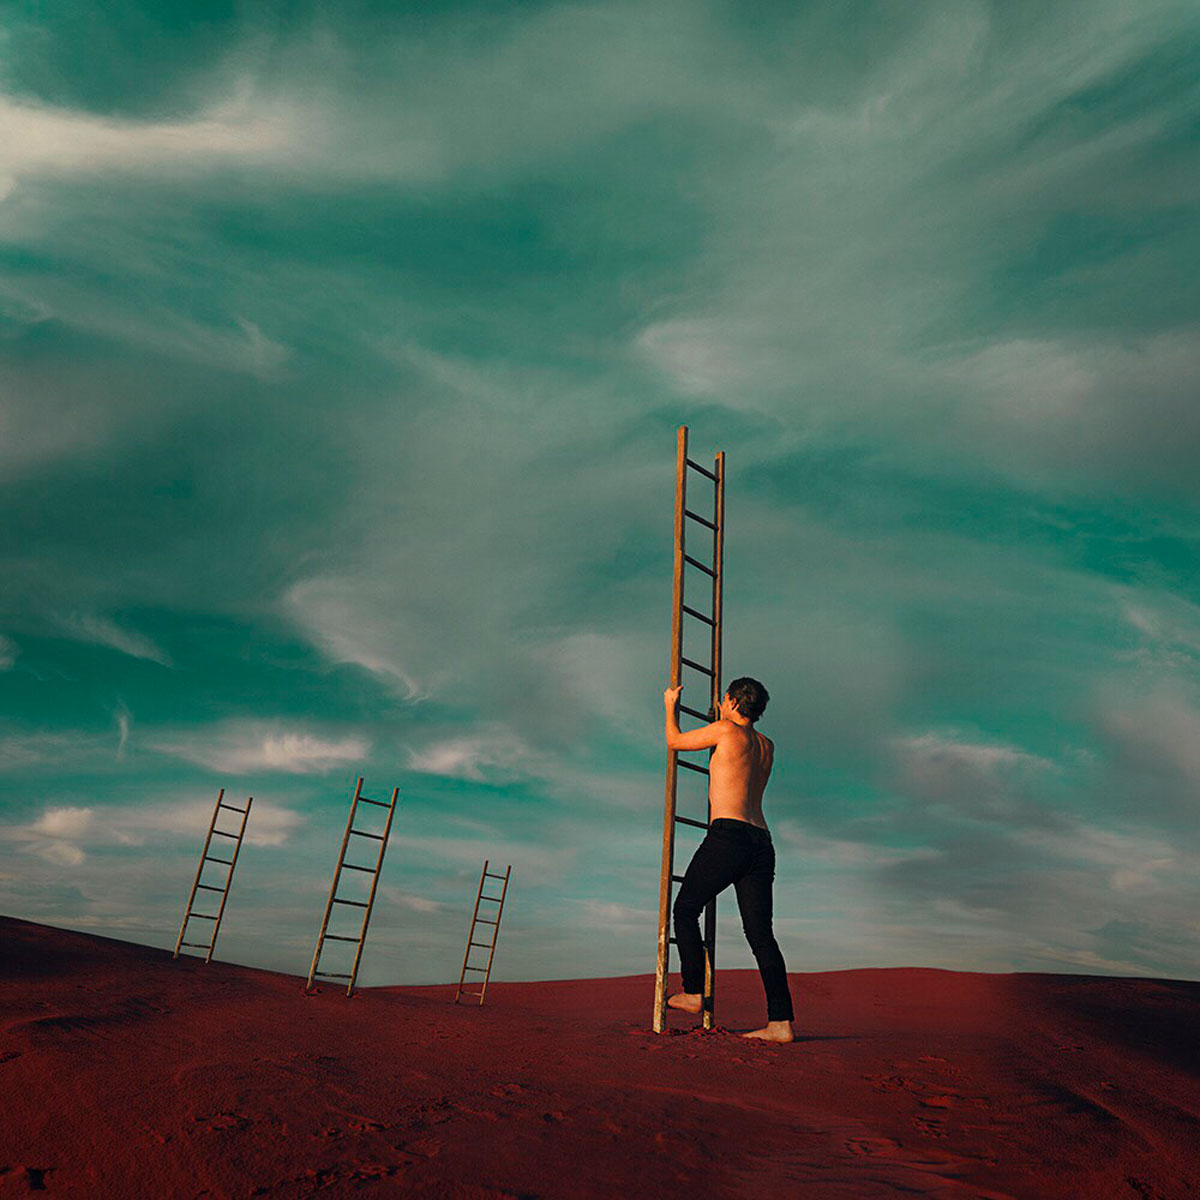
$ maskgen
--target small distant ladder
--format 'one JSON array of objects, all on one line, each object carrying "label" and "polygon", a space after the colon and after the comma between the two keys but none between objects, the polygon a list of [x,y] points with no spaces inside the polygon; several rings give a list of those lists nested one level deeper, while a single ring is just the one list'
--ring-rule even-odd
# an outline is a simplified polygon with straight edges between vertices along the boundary
[{"label": "small distant ladder", "polygon": [[[708,713],[680,702],[679,711],[704,724],[715,720],[722,696],[721,675],[725,472],[725,453],[717,451],[712,471],[688,457],[688,427],[680,426],[677,433],[677,453],[674,531],[674,575],[670,686],[680,685],[684,667],[703,682],[712,703]],[[659,1034],[666,1029],[666,1005],[671,943],[672,884],[682,882],[683,876],[674,873],[675,830],[678,824],[706,831],[711,817],[711,803],[707,803],[704,822],[676,814],[678,773],[679,767],[708,778],[709,768],[687,758],[679,751],[668,751],[666,776],[653,1030]],[[702,1022],[705,1030],[714,1027],[716,904],[715,898],[704,910],[705,977]],[[704,491],[698,501],[688,501],[689,474],[700,477],[694,483]],[[695,605],[688,605],[685,584],[690,582],[701,590]],[[697,634],[703,649],[690,657],[683,652],[691,647]],[[709,612],[701,611],[707,598]],[[710,495],[711,507],[703,503]],[[701,539],[698,544],[688,532]]]},{"label": "small distant ladder", "polygon": [[[345,833],[341,845],[339,857],[305,989],[311,990],[318,979],[347,981],[347,996],[353,995],[355,983],[398,796],[398,787],[393,790],[390,802],[369,799],[361,794],[363,778],[359,777],[356,783]],[[350,974],[319,971],[319,961],[326,940],[355,943],[354,959]],[[363,909],[363,920],[358,934],[352,937],[327,933],[334,904]],[[369,894],[365,902],[342,898],[336,895],[343,870],[371,875]],[[351,836],[379,842],[378,856],[373,866],[356,865],[345,861]],[[368,832],[354,828],[359,803],[377,806],[387,810],[386,822],[382,834]]]},{"label": "small distant ladder", "polygon": [[[223,802],[224,788],[218,793],[199,864],[188,900],[172,958],[178,958],[182,948],[188,947],[206,950],[204,962],[211,961],[253,799],[248,798],[244,809]],[[203,943],[185,940],[190,919],[212,922],[209,941]],[[217,893],[220,897],[216,914],[212,914],[194,911],[198,891]],[[202,882],[206,863],[224,864],[228,869],[221,886]],[[215,827],[222,809],[241,814],[241,823],[236,834]],[[232,841],[231,855],[228,859],[210,854],[212,840],[215,835]]]},{"label": "small distant ladder", "polygon": [[[511,863],[502,875],[488,871],[489,861],[485,860],[480,880],[458,987],[455,998],[456,1004],[461,996],[478,997],[482,1006],[492,966],[501,917],[503,912],[507,888],[511,873]],[[469,961],[473,947],[486,949],[488,953],[486,967],[472,966]],[[468,971],[481,973],[483,977],[479,992],[465,989],[465,976]],[[501,895],[497,897],[485,894],[484,889],[488,878],[502,881]],[[488,942],[476,941],[476,931],[479,924],[491,925],[491,938]],[[480,901],[488,901],[497,905],[492,918],[480,917]]]}]

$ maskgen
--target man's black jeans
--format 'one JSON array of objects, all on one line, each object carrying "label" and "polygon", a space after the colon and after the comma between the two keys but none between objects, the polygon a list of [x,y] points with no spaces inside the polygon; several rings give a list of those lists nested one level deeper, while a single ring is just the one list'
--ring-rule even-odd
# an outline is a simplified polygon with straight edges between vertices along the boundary
[{"label": "man's black jeans", "polygon": [[719,818],[710,822],[709,831],[690,862],[674,904],[675,935],[680,955],[683,991],[694,995],[703,992],[704,951],[699,919],[706,904],[729,885],[734,884],[745,935],[758,965],[766,995],[769,1021],[793,1020],[793,1010],[784,961],[772,930],[772,890],[776,854],[768,831],[737,819]]}]

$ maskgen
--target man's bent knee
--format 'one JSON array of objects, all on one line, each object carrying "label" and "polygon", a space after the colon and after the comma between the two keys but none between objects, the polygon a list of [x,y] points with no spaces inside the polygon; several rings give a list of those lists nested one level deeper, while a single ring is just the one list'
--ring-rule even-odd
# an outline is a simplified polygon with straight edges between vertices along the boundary
[{"label": "man's bent knee", "polygon": [[743,930],[751,952],[756,955],[762,952],[769,952],[778,949],[778,945],[772,930],[768,928],[767,930]]}]

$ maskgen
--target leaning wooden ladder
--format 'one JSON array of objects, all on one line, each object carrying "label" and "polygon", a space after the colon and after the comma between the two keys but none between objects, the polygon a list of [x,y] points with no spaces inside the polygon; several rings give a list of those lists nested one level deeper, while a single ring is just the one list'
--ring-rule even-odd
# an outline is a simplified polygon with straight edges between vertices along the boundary
[{"label": "leaning wooden ladder", "polygon": [[[712,471],[688,458],[688,428],[682,425],[678,430],[674,530],[674,578],[670,686],[681,684],[683,667],[704,679],[712,705],[708,713],[680,702],[680,712],[706,724],[715,718],[721,699],[721,670],[724,510],[724,452],[716,453]],[[667,983],[670,965],[672,886],[684,878],[674,873],[675,830],[678,824],[706,831],[712,815],[706,792],[706,817],[701,821],[676,814],[679,767],[708,778],[708,767],[681,756],[681,752],[669,750],[667,758],[653,1030],[662,1033],[666,1027]],[[716,900],[704,908],[705,973],[702,1027],[712,1029],[714,1020]],[[689,472],[700,477],[699,487],[712,487],[711,517],[688,505]],[[685,655],[685,633],[699,633],[706,645],[706,662]],[[687,603],[686,583],[699,584],[711,607],[708,614]],[[686,536],[690,524],[697,527],[704,544],[699,546]],[[687,638],[687,649],[694,643]]]},{"label": "leaning wooden ladder", "polygon": [[[347,995],[352,996],[360,962],[398,796],[398,788],[394,789],[390,802],[369,799],[361,794],[363,779],[358,777],[345,831],[306,986],[310,991],[316,979],[347,980]],[[319,962],[325,942],[329,940],[356,944],[353,963],[350,973],[324,972],[319,970]],[[363,909],[362,926],[356,935],[329,934],[328,929],[334,904]],[[344,869],[370,875],[369,892],[365,901],[343,898],[336,895]],[[356,865],[345,861],[352,836],[380,842],[378,856],[374,866]],[[383,833],[374,833],[354,828],[359,803],[380,807],[388,810]]]},{"label": "leaning wooden ladder", "polygon": [[[478,996],[480,1005],[483,1004],[491,969],[511,871],[511,864],[502,875],[488,871],[489,861],[485,859],[480,880],[458,987],[455,998],[456,1004],[461,996]],[[470,965],[469,961],[472,948],[485,948],[488,952],[487,964],[482,967]],[[468,970],[483,974],[480,990],[476,992],[465,988],[465,976]],[[492,936],[489,942],[476,941],[475,936],[478,923],[492,926]],[[485,894],[484,889],[488,878],[502,881],[501,895],[497,897]],[[480,904],[484,899],[497,905],[492,919],[479,916]]]},{"label": "leaning wooden ladder", "polygon": [[[189,896],[172,958],[178,958],[183,947],[205,949],[205,963],[211,961],[238,856],[240,851],[253,797],[248,798],[244,809],[223,802],[224,788],[219,791],[206,837],[200,861]],[[210,939],[205,943],[185,941],[187,928],[190,918],[212,922]],[[194,911],[194,907],[198,891],[218,893],[220,897],[217,912],[213,914]],[[202,882],[205,865],[211,862],[229,867],[221,886]],[[241,824],[236,834],[215,827],[222,809],[241,814]],[[233,840],[232,853],[229,859],[213,856],[209,853],[214,835]]]}]

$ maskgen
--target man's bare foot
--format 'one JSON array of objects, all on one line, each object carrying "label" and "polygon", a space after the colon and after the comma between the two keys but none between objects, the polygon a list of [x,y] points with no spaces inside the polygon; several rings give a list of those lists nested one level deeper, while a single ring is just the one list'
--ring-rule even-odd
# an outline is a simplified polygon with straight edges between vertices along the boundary
[{"label": "man's bare foot", "polygon": [[764,1028],[744,1033],[743,1037],[784,1044],[793,1042],[795,1038],[792,1021],[770,1021]]},{"label": "man's bare foot", "polygon": [[669,1007],[693,1014],[699,1014],[702,1009],[703,995],[680,992],[669,996],[666,1002]]}]

